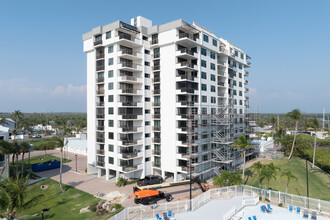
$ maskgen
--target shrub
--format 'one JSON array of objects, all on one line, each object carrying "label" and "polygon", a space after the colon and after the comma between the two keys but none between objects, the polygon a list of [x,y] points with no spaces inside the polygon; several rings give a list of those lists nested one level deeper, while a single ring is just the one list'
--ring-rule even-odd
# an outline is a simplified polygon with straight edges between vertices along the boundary
[{"label": "shrub", "polygon": [[133,180],[129,180],[125,183],[127,184],[125,185],[134,184],[139,180],[137,179],[131,179]]},{"label": "shrub", "polygon": [[112,208],[115,209],[120,209],[122,206],[119,204],[117,203],[113,205]]},{"label": "shrub", "polygon": [[85,173],[87,173],[87,168],[85,168]]},{"label": "shrub", "polygon": [[116,185],[117,186],[119,187],[127,185],[127,179],[126,179],[122,177],[120,177],[117,182]]},{"label": "shrub", "polygon": [[96,212],[97,208],[98,202],[93,202],[95,203],[90,204],[88,208],[89,208],[89,210],[93,211],[91,212]]},{"label": "shrub", "polygon": [[269,202],[271,201],[267,198],[265,198],[266,203],[267,202]]},{"label": "shrub", "polygon": [[262,196],[259,196],[259,201],[262,201]]},{"label": "shrub", "polygon": [[283,207],[283,204],[281,203],[278,204],[279,207]]}]

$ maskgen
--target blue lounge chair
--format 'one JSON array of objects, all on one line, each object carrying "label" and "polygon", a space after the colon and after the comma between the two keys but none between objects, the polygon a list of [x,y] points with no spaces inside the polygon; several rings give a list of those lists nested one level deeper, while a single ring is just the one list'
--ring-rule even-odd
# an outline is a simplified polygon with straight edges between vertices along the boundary
[{"label": "blue lounge chair", "polygon": [[293,206],[291,205],[289,205],[289,211],[292,212],[293,210]]},{"label": "blue lounge chair", "polygon": [[262,212],[265,213],[266,213],[266,211],[264,207],[265,206],[262,206],[260,207]]},{"label": "blue lounge chair", "polygon": [[267,204],[267,208],[271,211],[273,210],[271,206],[269,205],[271,204]]},{"label": "blue lounge chair", "polygon": [[171,210],[169,210],[168,213],[168,217],[170,218],[174,216]]},{"label": "blue lounge chair", "polygon": [[156,215],[157,220],[162,220],[162,219],[158,213]]},{"label": "blue lounge chair", "polygon": [[248,217],[248,220],[252,220],[252,218],[250,217]]},{"label": "blue lounge chair", "polygon": [[311,220],[316,220],[317,218],[316,212],[314,211],[313,211],[311,216]]},{"label": "blue lounge chair", "polygon": [[163,212],[163,216],[164,220],[169,220],[168,215],[167,217],[167,212]]},{"label": "blue lounge chair", "polygon": [[300,214],[301,210],[301,208],[299,207],[297,207],[296,212],[298,214]]},{"label": "blue lounge chair", "polygon": [[268,213],[272,212],[270,211],[272,210],[270,210],[264,205],[262,205],[263,209]]},{"label": "blue lounge chair", "polygon": [[256,216],[253,216],[253,220],[257,220]]}]

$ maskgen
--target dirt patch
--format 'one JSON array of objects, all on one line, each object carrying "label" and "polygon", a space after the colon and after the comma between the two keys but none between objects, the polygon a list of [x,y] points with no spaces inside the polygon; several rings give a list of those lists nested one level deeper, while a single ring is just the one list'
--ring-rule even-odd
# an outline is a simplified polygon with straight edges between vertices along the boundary
[{"label": "dirt patch", "polygon": [[111,192],[105,195],[104,198],[105,199],[108,201],[111,201],[112,204],[117,203],[119,203],[123,201],[126,197],[126,195],[122,193],[121,193],[118,191],[113,191],[115,192]]},{"label": "dirt patch", "polygon": [[73,195],[72,198],[76,198],[80,196],[79,192],[78,194]]},{"label": "dirt patch", "polygon": [[44,190],[48,188],[50,186],[48,185],[41,185],[40,188],[42,190]]}]

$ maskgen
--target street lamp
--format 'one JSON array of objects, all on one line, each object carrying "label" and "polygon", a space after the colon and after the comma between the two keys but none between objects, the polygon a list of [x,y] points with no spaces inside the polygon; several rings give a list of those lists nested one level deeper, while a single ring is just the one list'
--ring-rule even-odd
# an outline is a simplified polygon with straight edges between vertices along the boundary
[{"label": "street lamp", "polygon": [[307,186],[307,198],[308,202],[307,207],[309,210],[309,192],[308,177],[308,159],[309,158],[305,157],[306,163],[306,172]]},{"label": "street lamp", "polygon": [[42,211],[42,220],[44,220],[44,212],[46,212],[50,210],[50,208],[44,208],[46,209],[42,209],[41,213]]}]

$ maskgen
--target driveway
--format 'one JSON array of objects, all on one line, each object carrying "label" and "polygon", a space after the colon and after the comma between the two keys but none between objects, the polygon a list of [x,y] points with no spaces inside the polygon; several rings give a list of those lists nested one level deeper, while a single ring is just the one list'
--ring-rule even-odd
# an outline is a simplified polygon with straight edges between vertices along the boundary
[{"label": "driveway", "polygon": [[[65,158],[71,159],[72,161],[68,163],[63,164],[62,180],[63,184],[66,184],[86,192],[95,196],[98,192],[99,193],[107,194],[114,191],[118,191],[124,194],[126,199],[121,204],[127,207],[135,205],[132,198],[133,188],[134,185],[128,185],[124,187],[119,187],[115,186],[115,182],[112,180],[107,180],[85,173],[85,170],[87,166],[87,156],[81,155],[77,155],[77,173],[76,170],[76,165],[75,154],[69,152],[68,155],[65,151]],[[189,198],[189,185],[182,185],[184,186],[179,186],[162,189],[161,190],[167,193],[172,193],[174,200],[184,200]],[[54,169],[35,173],[39,176],[44,177],[48,177],[54,180],[59,181],[59,169]],[[46,154],[55,156],[60,157],[60,150],[47,150]],[[201,194],[201,190],[194,185],[193,190],[193,197]],[[31,157],[34,156],[43,155],[46,153],[43,151],[31,151]],[[127,197],[130,196],[130,199]]]}]

